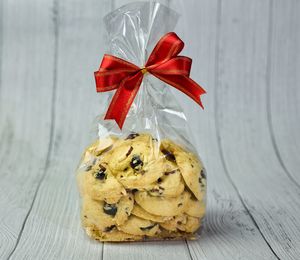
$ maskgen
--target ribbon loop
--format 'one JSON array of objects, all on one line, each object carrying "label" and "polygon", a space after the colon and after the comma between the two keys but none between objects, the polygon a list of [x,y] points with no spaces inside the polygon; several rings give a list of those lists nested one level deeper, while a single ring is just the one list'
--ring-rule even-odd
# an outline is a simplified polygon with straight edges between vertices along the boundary
[{"label": "ribbon loop", "polygon": [[201,86],[189,78],[192,61],[190,58],[183,56],[178,56],[184,46],[183,42],[173,31],[163,36],[155,46],[146,63],[145,67],[141,68],[127,61],[111,55],[104,55],[99,70],[94,73],[96,82],[96,88],[97,92],[103,92],[117,89],[113,97],[104,119],[114,119],[117,123],[121,130],[126,116],[139,89],[145,74],[149,73],[186,94],[203,108],[200,96],[206,92]]}]

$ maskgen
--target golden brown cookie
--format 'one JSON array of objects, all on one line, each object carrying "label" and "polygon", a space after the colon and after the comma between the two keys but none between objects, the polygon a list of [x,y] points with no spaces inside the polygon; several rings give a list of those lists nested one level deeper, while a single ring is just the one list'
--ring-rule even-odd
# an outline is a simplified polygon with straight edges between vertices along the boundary
[{"label": "golden brown cookie", "polygon": [[128,193],[128,195],[127,196],[123,196],[117,204],[117,212],[114,218],[114,221],[115,219],[117,225],[122,225],[128,218],[131,214],[134,204],[134,198],[132,194]]},{"label": "golden brown cookie", "polygon": [[164,173],[161,177],[157,179],[155,183],[146,188],[146,189],[151,196],[175,197],[178,197],[184,190],[184,183],[180,172],[179,169],[174,169],[170,171],[164,171]]},{"label": "golden brown cookie", "polygon": [[98,240],[102,242],[116,242],[135,241],[139,241],[143,239],[143,237],[124,233],[124,232],[118,230],[114,227],[106,232],[101,232],[95,228],[91,227],[86,227],[88,228],[85,228],[87,235],[96,240]]},{"label": "golden brown cookie", "polygon": [[82,220],[82,223],[84,227],[93,227],[95,226],[98,230],[103,231],[108,227],[115,225],[115,221],[112,215],[109,215],[105,213],[103,209],[104,203],[103,201],[96,201],[86,196],[87,197],[83,197],[82,208],[81,216]]},{"label": "golden brown cookie", "polygon": [[127,220],[131,213],[133,206],[134,201],[133,200],[133,196],[130,194],[122,197],[118,203],[114,204],[109,204],[103,201],[98,201],[94,200],[87,196],[83,197],[82,214],[82,222],[85,227],[90,226],[91,224],[96,226],[99,231],[105,231],[109,227],[116,225],[120,225],[124,224]]},{"label": "golden brown cookie", "polygon": [[83,154],[81,159],[79,168],[81,169],[90,170],[91,168],[99,158],[99,156],[110,150],[113,146],[113,145],[118,139],[117,137],[111,136],[106,137],[108,138],[99,139],[87,147]]},{"label": "golden brown cookie", "polygon": [[136,173],[142,170],[147,163],[156,159],[158,154],[158,150],[155,143],[152,139],[151,135],[147,134],[141,134],[132,139],[118,140],[120,141],[116,142],[112,150],[105,154],[103,161],[107,162],[113,174],[117,173],[121,171],[126,171],[126,168],[130,168]]},{"label": "golden brown cookie", "polygon": [[145,191],[140,191],[135,193],[135,201],[144,209],[148,212],[155,215],[164,216],[176,216],[181,214],[185,211],[188,204],[189,199],[191,195],[189,192],[185,191],[177,197],[171,198],[160,197],[154,196],[149,195],[149,193]]},{"label": "golden brown cookie", "polygon": [[141,236],[146,235],[151,237],[156,235],[160,232],[159,227],[157,223],[147,220],[131,215],[127,221],[122,225],[117,227],[119,230],[125,233],[135,235],[139,235]]},{"label": "golden brown cookie", "polygon": [[201,178],[201,171],[203,167],[201,163],[196,156],[192,153],[188,152],[173,142],[169,140],[162,140],[160,149],[164,155],[171,160],[175,160],[179,168],[184,180],[186,184],[193,193],[198,200],[202,200],[204,194],[201,191],[199,181]]},{"label": "golden brown cookie", "polygon": [[103,164],[96,164],[90,171],[84,172],[80,172],[77,177],[78,184],[83,195],[88,195],[92,198],[96,200],[104,200],[108,203],[117,203],[123,195],[126,195],[126,191],[124,188],[111,173],[107,165]]},{"label": "golden brown cookie", "polygon": [[188,203],[188,205],[185,211],[186,214],[193,217],[203,218],[205,214],[205,203],[203,201],[199,201],[191,197]]},{"label": "golden brown cookie", "polygon": [[179,225],[185,224],[187,221],[187,216],[183,214],[184,215],[180,215],[172,217],[173,218],[169,220],[162,223],[160,223],[160,226],[169,231],[177,231]]},{"label": "golden brown cookie", "polygon": [[180,230],[185,232],[192,233],[198,230],[200,226],[201,222],[199,218],[191,217],[192,216],[187,216],[187,220],[186,223],[179,223],[177,227]]},{"label": "golden brown cookie", "polygon": [[146,211],[141,207],[137,204],[135,204],[131,213],[132,214],[140,218],[153,221],[154,222],[164,222],[171,219],[173,217],[166,217],[155,215],[152,214]]}]

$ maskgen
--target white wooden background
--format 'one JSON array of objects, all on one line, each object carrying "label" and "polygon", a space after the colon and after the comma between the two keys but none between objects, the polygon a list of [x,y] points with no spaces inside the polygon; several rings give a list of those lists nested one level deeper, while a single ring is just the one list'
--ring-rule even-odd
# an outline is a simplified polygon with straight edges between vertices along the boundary
[{"label": "white wooden background", "polygon": [[95,92],[93,72],[98,66],[104,50],[104,27],[101,21],[103,15],[130,0],[0,0],[0,218],[0,259],[202,259],[300,259],[300,55],[300,0],[185,0],[161,1],[182,13],[180,23],[176,30],[186,43],[185,54],[194,58],[192,77],[206,88],[208,93],[203,99],[205,107],[204,111],[180,93],[176,93],[185,110],[196,137],[198,148],[208,171],[208,210],[206,226],[200,240],[191,242],[163,242],[112,244],[102,244],[89,240],[80,226],[78,196],[74,172],[81,154],[90,137],[89,132],[92,121],[101,105],[99,97]]}]

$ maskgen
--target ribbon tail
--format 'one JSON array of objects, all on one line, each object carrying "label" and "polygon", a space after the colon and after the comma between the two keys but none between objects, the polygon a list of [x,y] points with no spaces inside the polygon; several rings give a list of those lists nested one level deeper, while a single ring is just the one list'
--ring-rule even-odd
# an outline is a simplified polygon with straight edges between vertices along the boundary
[{"label": "ribbon tail", "polygon": [[153,73],[153,75],[168,84],[174,87],[182,92],[188,96],[192,99],[204,109],[204,107],[201,100],[201,95],[205,94],[206,92],[203,88],[190,78],[186,76],[182,75],[164,75]]},{"label": "ribbon tail", "polygon": [[112,99],[104,119],[111,119],[115,120],[121,130],[122,128],[125,120],[131,106],[138,91],[141,84],[143,77],[143,73],[139,72],[134,75],[130,77],[125,78],[120,84]]}]

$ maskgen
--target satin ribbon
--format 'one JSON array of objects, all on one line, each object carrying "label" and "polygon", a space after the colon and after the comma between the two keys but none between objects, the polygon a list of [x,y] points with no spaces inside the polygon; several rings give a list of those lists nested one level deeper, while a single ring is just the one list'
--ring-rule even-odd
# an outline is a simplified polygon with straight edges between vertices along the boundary
[{"label": "satin ribbon", "polygon": [[104,119],[114,119],[121,130],[127,114],[143,80],[144,74],[149,73],[186,94],[203,108],[200,96],[206,91],[189,77],[192,61],[190,58],[183,56],[178,56],[184,46],[183,42],[173,31],[163,36],[156,45],[143,68],[141,68],[129,62],[114,56],[105,54],[102,60],[99,70],[94,73],[96,82],[96,88],[97,92],[104,92],[117,89],[112,99]]}]

